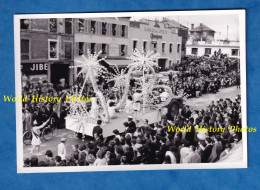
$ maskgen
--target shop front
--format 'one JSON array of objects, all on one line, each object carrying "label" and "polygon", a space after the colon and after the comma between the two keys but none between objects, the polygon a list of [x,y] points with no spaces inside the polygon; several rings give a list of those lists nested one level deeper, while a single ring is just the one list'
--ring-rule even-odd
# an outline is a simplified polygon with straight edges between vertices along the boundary
[{"label": "shop front", "polygon": [[21,68],[22,76],[26,76],[28,80],[32,83],[36,83],[46,81],[48,81],[48,63],[44,62],[38,62],[36,63],[23,63],[21,64]]},{"label": "shop front", "polygon": [[53,82],[54,86],[57,86],[60,82],[62,83],[61,85],[65,87],[66,86],[68,86],[70,82],[69,83],[70,77],[69,79],[70,74],[70,70],[69,68],[70,64],[69,63],[59,62],[55,62],[50,64],[50,80],[52,84]]}]

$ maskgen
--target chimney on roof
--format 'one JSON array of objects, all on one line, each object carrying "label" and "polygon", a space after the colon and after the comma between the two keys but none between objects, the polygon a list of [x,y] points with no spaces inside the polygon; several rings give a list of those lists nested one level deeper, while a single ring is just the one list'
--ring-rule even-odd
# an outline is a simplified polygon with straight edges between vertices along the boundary
[{"label": "chimney on roof", "polygon": [[200,24],[200,28],[202,28],[203,27],[201,22]]},{"label": "chimney on roof", "polygon": [[194,24],[191,24],[191,29],[195,28],[194,27]]}]

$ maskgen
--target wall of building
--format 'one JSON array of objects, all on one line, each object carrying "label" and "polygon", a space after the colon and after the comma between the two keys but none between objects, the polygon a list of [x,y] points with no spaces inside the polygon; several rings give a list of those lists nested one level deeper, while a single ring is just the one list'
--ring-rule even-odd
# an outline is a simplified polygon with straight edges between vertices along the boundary
[{"label": "wall of building", "polygon": [[[169,64],[173,64],[178,62],[177,61],[181,59],[181,51],[182,39],[178,34],[178,29],[172,29],[164,28],[164,27],[163,23],[158,22],[157,24],[161,27],[155,27],[155,22],[153,21],[149,21],[145,23],[136,23],[130,24],[129,31],[129,38],[130,44],[128,48],[128,52],[134,51],[133,50],[133,45],[134,41],[137,41],[137,45],[136,47],[140,52],[143,48],[143,44],[145,40],[147,48],[145,49],[149,50],[153,50],[160,54],[160,59],[166,59],[166,63],[165,67],[169,67]],[[154,48],[153,43],[157,43],[157,48]],[[170,44],[172,44],[172,50],[170,53]],[[164,44],[164,52],[162,47],[164,42],[165,46]],[[178,43],[179,45],[179,51],[177,51]]]},{"label": "wall of building", "polygon": [[[124,58],[128,56],[127,47],[129,44],[128,37],[129,19],[120,18],[116,19],[117,18],[92,18],[90,19],[75,19],[74,24],[75,22],[75,58],[81,55],[77,52],[79,52],[79,43],[84,43],[84,49],[82,53],[86,54],[87,50],[91,50],[91,43],[95,45],[95,52],[102,51],[102,44],[106,44],[106,51],[102,54],[108,58]],[[123,56],[120,52],[121,45],[125,45],[125,52]],[[106,32],[103,35],[103,31],[102,24],[105,23],[106,25],[104,28]],[[114,25],[116,25],[115,29],[116,33],[112,33]],[[122,36],[122,26],[124,26],[124,36]],[[95,21],[94,30],[92,27],[92,22]]]},{"label": "wall of building", "polygon": [[[22,23],[25,22],[21,20],[21,41],[25,40],[30,42],[26,45],[21,43],[22,53],[21,60],[22,70],[22,74],[28,75],[29,79],[35,79],[40,78],[44,80],[48,80],[50,82],[57,83],[59,79],[65,76],[67,84],[72,85],[73,79],[73,72],[67,69],[71,65],[73,65],[73,29],[70,34],[65,34],[65,19],[56,19],[55,26],[56,29],[55,32],[51,29],[50,23],[50,19],[26,19],[26,26]],[[60,73],[60,75],[55,75],[54,69],[58,69],[60,68],[66,68],[66,74]],[[55,53],[55,57],[49,56],[51,55],[51,46],[50,44],[52,41],[56,43],[56,47],[52,49]],[[71,27],[73,24],[71,21]]]},{"label": "wall of building", "polygon": [[[207,48],[211,49],[210,55],[209,53],[208,55],[212,56],[214,53],[214,51],[219,51],[220,48],[223,54],[227,54],[229,58],[230,57],[239,58],[240,56],[240,50],[239,46],[213,46],[207,45],[201,46],[191,45],[187,45],[186,50],[187,50],[186,53],[188,55],[195,55],[192,52],[192,48],[197,48],[198,50],[197,56],[201,56],[205,55],[205,49]],[[237,55],[232,55],[232,50],[237,50]]]}]

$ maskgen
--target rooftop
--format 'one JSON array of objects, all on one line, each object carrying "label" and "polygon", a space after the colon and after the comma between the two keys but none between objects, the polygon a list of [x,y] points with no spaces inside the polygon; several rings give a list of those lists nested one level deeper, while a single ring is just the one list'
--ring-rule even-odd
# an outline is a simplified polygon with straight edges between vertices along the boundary
[{"label": "rooftop", "polygon": [[191,29],[190,31],[193,32],[198,32],[207,31],[211,31],[216,32],[210,28],[202,23],[199,23],[201,24],[197,27]]}]

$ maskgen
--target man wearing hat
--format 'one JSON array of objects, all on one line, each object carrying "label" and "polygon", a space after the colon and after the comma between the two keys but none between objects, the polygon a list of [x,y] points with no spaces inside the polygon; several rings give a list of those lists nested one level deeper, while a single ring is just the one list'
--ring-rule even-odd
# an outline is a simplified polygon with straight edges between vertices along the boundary
[{"label": "man wearing hat", "polygon": [[60,156],[62,160],[65,160],[66,156],[66,145],[65,147],[66,138],[61,138],[61,142],[58,146],[58,156]]},{"label": "man wearing hat", "polygon": [[136,125],[134,121],[133,120],[133,116],[128,116],[128,120],[129,128],[134,131],[136,131]]}]

